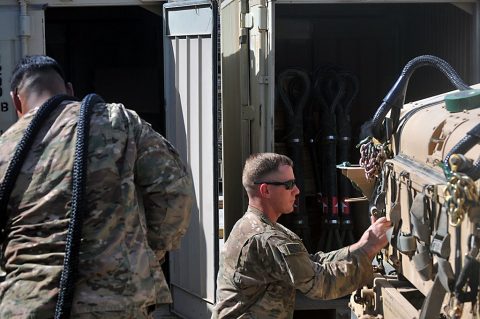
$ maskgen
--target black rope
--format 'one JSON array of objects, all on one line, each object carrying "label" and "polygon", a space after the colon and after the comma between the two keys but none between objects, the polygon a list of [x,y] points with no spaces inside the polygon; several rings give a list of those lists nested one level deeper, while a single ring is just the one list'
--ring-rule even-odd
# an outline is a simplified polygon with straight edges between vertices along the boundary
[{"label": "black rope", "polygon": [[[87,165],[89,127],[91,108],[97,103],[104,102],[101,98],[94,94],[90,94],[82,101],[77,128],[77,137],[73,173],[72,208],[66,241],[64,265],[61,276],[58,300],[55,311],[55,319],[70,318],[78,260],[82,226],[82,218],[84,214]],[[5,237],[8,219],[7,208],[10,197],[21,169],[35,138],[45,121],[54,109],[62,102],[66,100],[78,100],[66,95],[57,95],[46,101],[39,109],[27,127],[15,150],[14,155],[7,168],[4,179],[0,185],[0,230]]]},{"label": "black rope", "polygon": [[69,318],[72,305],[75,285],[75,281],[77,273],[80,242],[82,231],[82,223],[84,214],[87,171],[87,161],[90,119],[92,107],[97,103],[102,103],[103,101],[97,94],[89,94],[83,100],[80,108],[79,119],[77,126],[77,135],[73,173],[72,207],[69,225],[66,240],[64,264],[61,276],[58,300],[56,306],[54,319]]},{"label": "black rope", "polygon": [[309,103],[304,112],[304,129],[305,141],[309,151],[310,161],[313,172],[314,181],[315,185],[315,190],[318,202],[320,203],[321,200],[322,190],[321,176],[322,166],[320,162],[320,158],[317,153],[319,148],[318,145],[319,142],[317,134],[318,130],[318,125],[316,122],[317,114],[314,108],[314,103]]},{"label": "black rope", "polygon": [[286,115],[286,127],[288,131],[285,137],[285,139],[289,154],[294,163],[293,169],[297,185],[300,190],[298,197],[298,204],[295,210],[296,214],[292,215],[294,225],[293,229],[297,234],[301,236],[307,249],[311,248],[311,242],[308,215],[306,207],[305,190],[304,188],[305,182],[303,163],[303,147],[304,143],[303,136],[303,123],[304,109],[309,101],[310,95],[311,83],[309,75],[304,71],[297,69],[287,69],[279,74],[277,82],[277,91]]},{"label": "black rope", "polygon": [[38,110],[26,129],[21,139],[17,145],[13,156],[8,166],[3,180],[0,185],[0,231],[1,233],[0,242],[3,242],[6,231],[8,219],[7,208],[10,197],[23,164],[35,138],[44,122],[55,108],[63,101],[75,99],[66,95],[57,95],[47,100]]},{"label": "black rope", "polygon": [[[351,119],[350,115],[353,102],[359,91],[359,80],[355,75],[346,71],[340,70],[338,75],[346,82],[346,88],[342,102],[339,106],[336,107],[337,131],[338,138],[337,141],[337,154],[336,163],[342,163],[349,162],[350,156],[351,140],[352,136]],[[350,216],[350,203],[345,200],[351,196],[351,181],[339,171],[337,171],[338,191],[338,210],[341,217],[340,231],[340,235],[342,242],[342,246],[347,246],[354,243],[353,228],[352,220]]]},{"label": "black rope", "polygon": [[338,108],[341,108],[344,101],[347,88],[347,83],[344,78],[339,75],[337,66],[332,65],[328,65],[318,68],[314,73],[314,82],[313,86],[315,105],[319,112],[320,116],[320,128],[317,134],[320,143],[322,179],[321,184],[321,190],[322,198],[324,231],[322,231],[318,244],[318,249],[324,251],[330,251],[340,247],[342,241],[339,229],[338,191],[336,163],[337,153],[337,120],[336,113]]}]

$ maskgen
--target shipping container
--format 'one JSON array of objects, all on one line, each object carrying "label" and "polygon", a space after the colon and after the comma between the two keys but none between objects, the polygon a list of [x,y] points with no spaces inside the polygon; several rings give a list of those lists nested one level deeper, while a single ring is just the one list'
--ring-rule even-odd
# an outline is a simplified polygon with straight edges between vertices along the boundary
[{"label": "shipping container", "polygon": [[[480,82],[480,7],[477,1],[296,1],[228,0],[221,3],[206,1],[108,0],[1,0],[0,5],[0,128],[2,132],[17,119],[8,92],[13,65],[24,55],[47,53],[63,64],[79,98],[94,91],[108,101],[119,102],[136,111],[175,144],[194,176],[196,202],[190,227],[180,250],[171,253],[165,268],[175,300],[171,311],[184,318],[209,318],[214,301],[220,250],[232,227],[246,209],[247,199],[241,183],[242,164],[250,153],[272,151],[290,155],[288,116],[285,110],[285,99],[280,96],[279,78],[288,69],[300,70],[310,78],[312,89],[320,69],[343,70],[358,79],[358,92],[351,105],[351,136],[348,161],[359,162],[355,146],[359,141],[360,126],[370,118],[409,60],[423,54],[435,55],[449,62],[468,84]],[[323,204],[316,188],[315,166],[305,144],[302,149],[303,187],[305,209],[301,219],[291,218],[282,222],[305,235],[312,251],[321,246],[321,236],[325,234]],[[451,90],[450,84],[434,69],[426,68],[411,78],[406,100],[412,101]],[[296,318],[327,317],[349,317],[348,300],[314,301],[298,296]],[[368,213],[364,202],[351,203],[354,237],[358,237],[368,224]],[[312,92],[307,104],[315,109],[315,99]],[[302,86],[292,89],[297,95]],[[322,110],[314,109],[313,118]]]},{"label": "shipping container", "polygon": [[91,92],[97,93],[107,101],[123,103],[126,107],[134,110],[174,144],[193,175],[196,201],[193,209],[190,227],[182,242],[182,249],[171,253],[168,262],[163,265],[175,301],[172,311],[186,318],[210,318],[210,307],[214,303],[216,274],[218,266],[218,180],[217,123],[217,62],[216,13],[218,8],[208,1],[200,1],[184,3],[167,3],[163,1],[115,0],[71,0],[19,1],[1,0],[0,8],[0,130],[5,131],[17,118],[9,93],[10,77],[14,66],[22,56],[30,54],[47,54],[58,60],[65,68],[66,76],[73,84],[76,96],[82,97]]},{"label": "shipping container", "polygon": [[[301,105],[301,94],[307,90],[299,77],[288,82],[289,70],[299,70],[310,79],[310,97],[305,108],[310,107],[317,122],[315,145],[320,166],[324,165],[329,143],[320,128],[329,124],[329,119],[322,120],[318,114],[324,112],[318,100],[316,84],[320,81],[323,69],[340,70],[354,76],[357,80],[358,93],[352,102],[350,117],[351,134],[349,143],[348,162],[358,163],[359,153],[355,146],[360,142],[359,138],[361,125],[372,117],[385,96],[398,78],[405,64],[415,57],[428,54],[442,58],[452,65],[467,84],[477,83],[479,79],[479,5],[473,2],[407,1],[252,1],[233,0],[221,2],[222,107],[223,135],[223,190],[224,224],[226,237],[244,211],[248,200],[240,185],[242,164],[248,155],[255,152],[272,151],[290,155],[295,154],[291,143],[293,128],[290,118]],[[325,186],[319,188],[325,193],[319,197],[318,178],[308,148],[308,136],[295,136],[303,141],[303,150],[299,155],[303,184],[305,210],[303,216],[280,218],[281,222],[297,232],[309,246],[310,253],[325,247],[325,240],[331,247],[337,233],[332,228],[349,233],[353,224],[353,236],[357,239],[368,225],[368,202],[349,202],[351,225],[338,226],[325,218],[329,212],[326,206],[338,207],[340,200],[337,198],[327,204]],[[406,102],[414,101],[454,89],[442,74],[433,68],[426,67],[418,70],[411,79],[407,89]],[[345,313],[341,303],[315,302],[297,295],[297,309],[335,308],[339,318]],[[306,316],[312,317],[318,312],[310,311]],[[352,197],[359,196],[352,188]],[[288,94],[281,97],[280,90]],[[339,135],[336,144],[342,143]],[[308,125],[305,117],[302,124]],[[289,102],[291,110],[285,107]]]}]

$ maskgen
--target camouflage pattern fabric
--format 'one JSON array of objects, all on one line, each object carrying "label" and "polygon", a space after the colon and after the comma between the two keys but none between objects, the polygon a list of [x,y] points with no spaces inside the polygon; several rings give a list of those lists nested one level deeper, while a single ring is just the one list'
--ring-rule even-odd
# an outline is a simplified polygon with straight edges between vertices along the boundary
[{"label": "camouflage pattern fabric", "polygon": [[297,235],[278,223],[274,224],[257,209],[249,207],[246,213],[236,224],[231,232],[222,252],[223,258],[217,280],[217,299],[212,318],[262,318],[293,318],[296,288],[308,297],[316,299],[332,299],[346,295],[374,279],[370,260],[363,251],[351,251],[347,248],[328,253],[319,252],[310,256]]},{"label": "camouflage pattern fabric", "polygon": [[[171,302],[171,296],[161,268],[165,252],[179,247],[180,240],[188,228],[193,195],[191,178],[173,147],[134,112],[126,109],[122,104],[102,104],[93,106],[88,153],[87,200],[79,260],[79,267],[72,311],[72,318],[88,318],[89,314],[109,312],[120,312],[115,318],[139,318],[150,305]],[[71,206],[72,173],[79,102],[66,102],[57,108],[40,131],[24,164],[9,202],[8,236],[3,244],[2,268],[7,272],[5,281],[0,283],[0,318],[52,318],[58,294],[59,281],[64,259],[65,240]],[[0,176],[3,177],[16,145],[35,112],[36,108],[23,117],[1,136]]]}]

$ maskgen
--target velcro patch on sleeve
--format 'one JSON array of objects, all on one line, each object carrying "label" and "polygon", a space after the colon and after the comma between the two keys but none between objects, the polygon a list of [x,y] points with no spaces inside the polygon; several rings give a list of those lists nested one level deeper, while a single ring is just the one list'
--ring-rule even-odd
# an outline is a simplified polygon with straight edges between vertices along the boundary
[{"label": "velcro patch on sleeve", "polygon": [[306,250],[304,246],[302,244],[298,243],[287,243],[280,246],[280,251],[285,255],[293,255],[301,253],[306,252]]}]

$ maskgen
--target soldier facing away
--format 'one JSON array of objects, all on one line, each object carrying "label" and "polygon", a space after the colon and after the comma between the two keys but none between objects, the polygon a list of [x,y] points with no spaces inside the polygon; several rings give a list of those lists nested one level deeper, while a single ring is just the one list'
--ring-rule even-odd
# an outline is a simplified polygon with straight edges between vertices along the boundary
[{"label": "soldier facing away", "polygon": [[386,231],[391,225],[384,217],[376,221],[367,229],[358,242],[347,247],[328,253],[317,252],[313,255],[309,255],[300,238],[294,233],[276,221],[280,216],[292,212],[296,196],[301,191],[296,187],[292,160],[284,155],[272,153],[253,154],[247,159],[244,167],[242,181],[249,199],[249,205],[245,214],[234,226],[224,247],[217,280],[217,299],[212,318],[262,318],[293,318],[296,289],[312,299],[331,299],[343,296],[372,281],[373,277],[372,261],[375,255],[387,244]]},{"label": "soldier facing away", "polygon": [[[71,310],[71,318],[148,318],[156,305],[172,302],[161,267],[166,252],[177,247],[188,226],[193,196],[191,177],[174,148],[134,112],[119,104],[96,103],[92,109],[87,157],[88,167],[86,178],[86,205],[80,249],[78,271]],[[71,214],[72,174],[80,102],[72,97],[59,104],[51,113],[37,135],[22,167],[9,201],[8,208],[0,217],[8,217],[1,241],[3,256],[0,264],[6,275],[0,286],[0,318],[53,318],[59,291],[59,283],[64,261],[66,234]],[[20,119],[0,137],[0,179],[4,176],[17,144],[41,105],[58,94],[73,94],[72,85],[66,82],[62,70],[55,60],[46,56],[27,56],[19,62],[12,76],[11,95]]]}]

